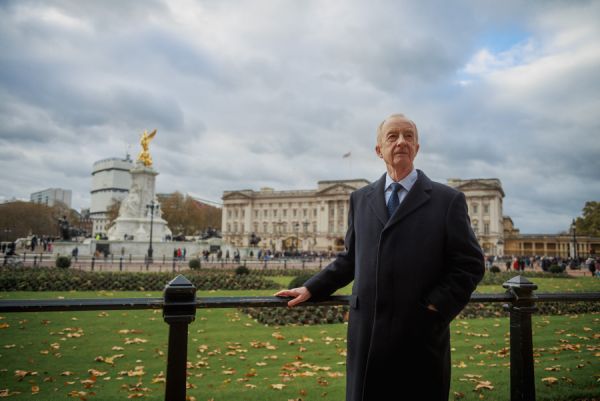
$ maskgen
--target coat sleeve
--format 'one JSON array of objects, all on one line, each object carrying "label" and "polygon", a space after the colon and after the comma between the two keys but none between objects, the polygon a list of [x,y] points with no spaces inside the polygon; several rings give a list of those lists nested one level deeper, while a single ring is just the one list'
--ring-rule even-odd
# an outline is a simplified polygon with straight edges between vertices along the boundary
[{"label": "coat sleeve", "polygon": [[485,273],[484,256],[470,224],[464,193],[458,192],[451,201],[446,216],[446,240],[444,254],[443,276],[438,283],[427,296],[426,301],[434,305],[440,313],[444,321],[449,323],[466,305],[469,301],[472,293]]},{"label": "coat sleeve", "polygon": [[354,219],[353,194],[350,198],[349,212],[348,217],[348,228],[345,239],[345,250],[337,255],[335,260],[322,270],[304,283],[314,298],[321,298],[330,295],[338,289],[350,283],[354,278],[355,256],[355,244]]}]

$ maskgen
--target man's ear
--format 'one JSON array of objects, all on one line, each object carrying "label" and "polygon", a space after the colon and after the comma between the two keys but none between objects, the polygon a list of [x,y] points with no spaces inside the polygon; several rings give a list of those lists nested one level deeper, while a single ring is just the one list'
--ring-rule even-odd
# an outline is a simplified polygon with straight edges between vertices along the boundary
[{"label": "man's ear", "polygon": [[383,156],[380,149],[380,145],[378,143],[375,147],[375,151],[378,157],[383,158]]}]

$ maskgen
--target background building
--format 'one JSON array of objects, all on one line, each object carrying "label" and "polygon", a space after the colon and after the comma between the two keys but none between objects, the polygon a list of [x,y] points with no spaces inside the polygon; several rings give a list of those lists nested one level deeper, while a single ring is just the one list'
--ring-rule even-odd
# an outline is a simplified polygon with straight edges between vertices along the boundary
[{"label": "background building", "polygon": [[[347,222],[349,196],[352,191],[368,184],[367,180],[342,181],[319,181],[317,190],[275,191],[270,188],[264,188],[257,192],[250,190],[226,191],[223,196],[222,230],[224,242],[234,246],[247,247],[253,233],[261,238],[258,247],[280,251],[343,251]],[[503,216],[503,199],[505,195],[499,179],[448,179],[448,185],[464,193],[473,230],[485,254],[489,256],[553,256],[565,258],[575,256],[584,257],[600,255],[600,238],[576,235],[572,232],[557,234],[521,234],[508,216]]]},{"label": "background building", "polygon": [[516,256],[554,256],[564,258],[572,258],[576,256],[580,258],[586,258],[590,256],[596,256],[600,255],[600,238],[597,237],[577,235],[571,227],[571,232],[567,232],[559,234],[522,234],[514,226],[511,218],[505,218],[505,254]]},{"label": "background building", "polygon": [[485,254],[490,255],[499,256],[504,255],[504,234],[503,199],[505,195],[501,183],[499,179],[448,179],[448,185],[464,193],[467,201],[469,215],[473,230]]},{"label": "background building", "polygon": [[69,208],[71,208],[72,191],[70,190],[58,188],[49,188],[47,189],[33,193],[30,196],[31,202],[42,204],[50,207],[55,205],[57,201],[65,204]]},{"label": "background building", "polygon": [[235,246],[248,247],[253,233],[260,238],[259,247],[276,251],[336,251],[343,250],[344,238],[347,228],[347,218],[350,192],[369,184],[368,180],[356,179],[355,180],[319,181],[317,189],[307,190],[276,191],[271,188],[263,188],[259,191],[247,190],[225,191],[223,195],[222,234],[224,242]]},{"label": "background building", "polygon": [[104,159],[93,163],[90,217],[92,222],[92,231],[93,235],[99,234],[106,235],[108,222],[107,217],[107,210],[114,201],[122,201],[128,194],[131,183],[130,169],[133,168],[133,163],[128,154],[125,159],[113,158]]}]

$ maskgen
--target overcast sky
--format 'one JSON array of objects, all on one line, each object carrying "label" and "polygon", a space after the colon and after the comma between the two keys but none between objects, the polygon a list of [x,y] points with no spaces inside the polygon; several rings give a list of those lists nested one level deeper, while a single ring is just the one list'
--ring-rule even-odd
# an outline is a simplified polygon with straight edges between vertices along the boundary
[{"label": "overcast sky", "polygon": [[554,233],[567,229],[572,218],[580,215],[586,200],[600,200],[600,1],[239,1],[5,1],[0,4],[0,200],[29,197],[30,193],[53,186],[73,190],[73,208],[89,208],[93,161],[109,157],[138,156],[140,134],[146,129],[159,129],[151,147],[159,192],[177,191],[219,202],[224,190],[272,188],[277,189],[315,189],[319,180],[362,178],[375,181],[385,170],[374,150],[376,126],[390,113],[403,112],[419,126],[421,149],[414,164],[431,178],[445,183],[448,178],[500,178],[505,192],[504,211],[524,233]]}]

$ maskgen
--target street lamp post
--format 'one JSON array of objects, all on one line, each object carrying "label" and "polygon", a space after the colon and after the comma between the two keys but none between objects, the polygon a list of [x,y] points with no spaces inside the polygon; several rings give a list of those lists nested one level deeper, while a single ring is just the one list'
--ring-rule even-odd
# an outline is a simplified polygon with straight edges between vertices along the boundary
[{"label": "street lamp post", "polygon": [[155,209],[158,210],[159,206],[153,199],[150,203],[150,204],[146,205],[147,208],[150,212],[151,222],[150,229],[149,246],[147,255],[148,261],[148,263],[152,263],[153,253],[152,243],[153,235],[153,218]]},{"label": "street lamp post", "polygon": [[573,239],[574,249],[573,256],[576,261],[577,261],[578,257],[577,249],[576,230],[576,222],[574,218],[572,221],[571,229],[572,228]]}]

